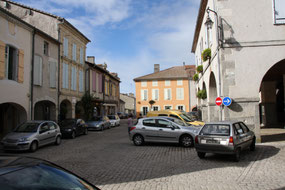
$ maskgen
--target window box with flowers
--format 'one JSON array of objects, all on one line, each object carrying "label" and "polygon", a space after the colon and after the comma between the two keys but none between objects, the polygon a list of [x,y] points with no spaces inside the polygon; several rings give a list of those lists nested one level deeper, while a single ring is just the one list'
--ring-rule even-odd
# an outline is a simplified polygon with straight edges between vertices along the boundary
[{"label": "window box with flowers", "polygon": [[198,81],[199,77],[198,73],[196,73],[195,75],[194,73],[193,79],[194,81]]},{"label": "window box with flowers", "polygon": [[203,71],[203,65],[199,65],[196,69],[198,73],[202,73]]},{"label": "window box with flowers", "polygon": [[207,95],[206,90],[199,90],[197,93],[197,98],[202,99],[203,99],[203,100],[207,98]]},{"label": "window box with flowers", "polygon": [[208,48],[204,50],[203,51],[201,55],[202,59],[204,62],[211,59],[211,50],[212,49]]}]

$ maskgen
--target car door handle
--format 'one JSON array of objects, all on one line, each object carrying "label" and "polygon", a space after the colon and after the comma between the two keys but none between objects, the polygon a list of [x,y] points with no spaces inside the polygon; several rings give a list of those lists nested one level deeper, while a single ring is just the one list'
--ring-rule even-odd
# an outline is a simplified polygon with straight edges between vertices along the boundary
[{"label": "car door handle", "polygon": [[163,129],[159,129],[159,131],[163,131]]},{"label": "car door handle", "polygon": [[145,127],[142,127],[142,129],[145,129]]}]

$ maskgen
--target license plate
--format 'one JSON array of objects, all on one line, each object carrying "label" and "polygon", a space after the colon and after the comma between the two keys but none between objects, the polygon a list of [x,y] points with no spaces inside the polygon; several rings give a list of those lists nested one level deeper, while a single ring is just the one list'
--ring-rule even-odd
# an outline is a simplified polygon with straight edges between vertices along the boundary
[{"label": "license plate", "polygon": [[214,144],[212,143],[217,143],[217,141],[213,140],[207,140],[207,143]]}]

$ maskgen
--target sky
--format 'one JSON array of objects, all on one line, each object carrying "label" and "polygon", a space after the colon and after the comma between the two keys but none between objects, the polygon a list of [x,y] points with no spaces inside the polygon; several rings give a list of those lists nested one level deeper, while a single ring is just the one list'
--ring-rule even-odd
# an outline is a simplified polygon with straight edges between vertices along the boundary
[{"label": "sky", "polygon": [[195,65],[194,55],[191,51],[192,43],[200,0],[79,0],[13,0],[15,1],[65,18],[87,37],[91,42],[87,44],[86,56],[95,56],[95,64],[101,64],[106,63],[108,71],[117,73],[121,81],[120,88],[120,93],[135,93],[135,84],[133,79],[142,76],[153,73],[154,69],[154,64],[160,64],[160,71],[175,66],[182,66],[184,61],[186,65]]}]

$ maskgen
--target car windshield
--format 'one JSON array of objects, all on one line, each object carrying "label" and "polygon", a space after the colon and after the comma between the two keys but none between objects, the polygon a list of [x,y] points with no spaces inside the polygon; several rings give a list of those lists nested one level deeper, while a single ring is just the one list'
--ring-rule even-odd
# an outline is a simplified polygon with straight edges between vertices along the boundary
[{"label": "car windshield", "polygon": [[112,120],[115,120],[116,119],[114,115],[108,115],[108,118]]},{"label": "car windshield", "polygon": [[0,187],[6,187],[3,189],[30,189],[37,190],[48,189],[52,190],[55,189],[57,190],[62,189],[91,190],[98,189],[92,185],[73,175],[63,170],[44,164],[37,164],[39,165],[28,167],[24,167],[21,169],[1,175],[0,182]]},{"label": "car windshield", "polygon": [[36,132],[38,128],[39,124],[40,123],[24,123],[22,124],[15,129],[14,132],[29,132],[27,133],[32,132]]},{"label": "car windshield", "polygon": [[188,122],[192,122],[193,120],[185,114],[182,114],[178,115],[182,118],[183,118],[184,121]]},{"label": "car windshield", "polygon": [[181,120],[174,118],[166,118],[166,119],[175,123],[181,126],[186,126],[185,123]]},{"label": "car windshield", "polygon": [[101,117],[94,117],[90,120],[93,121],[102,121],[104,119]]},{"label": "car windshield", "polygon": [[68,119],[70,120],[64,120],[60,123],[60,127],[69,127],[75,124],[75,120],[74,120]]},{"label": "car windshield", "polygon": [[206,124],[202,129],[200,133],[200,135],[212,135],[225,136],[229,136],[230,134],[230,127],[229,125],[217,124]]}]

